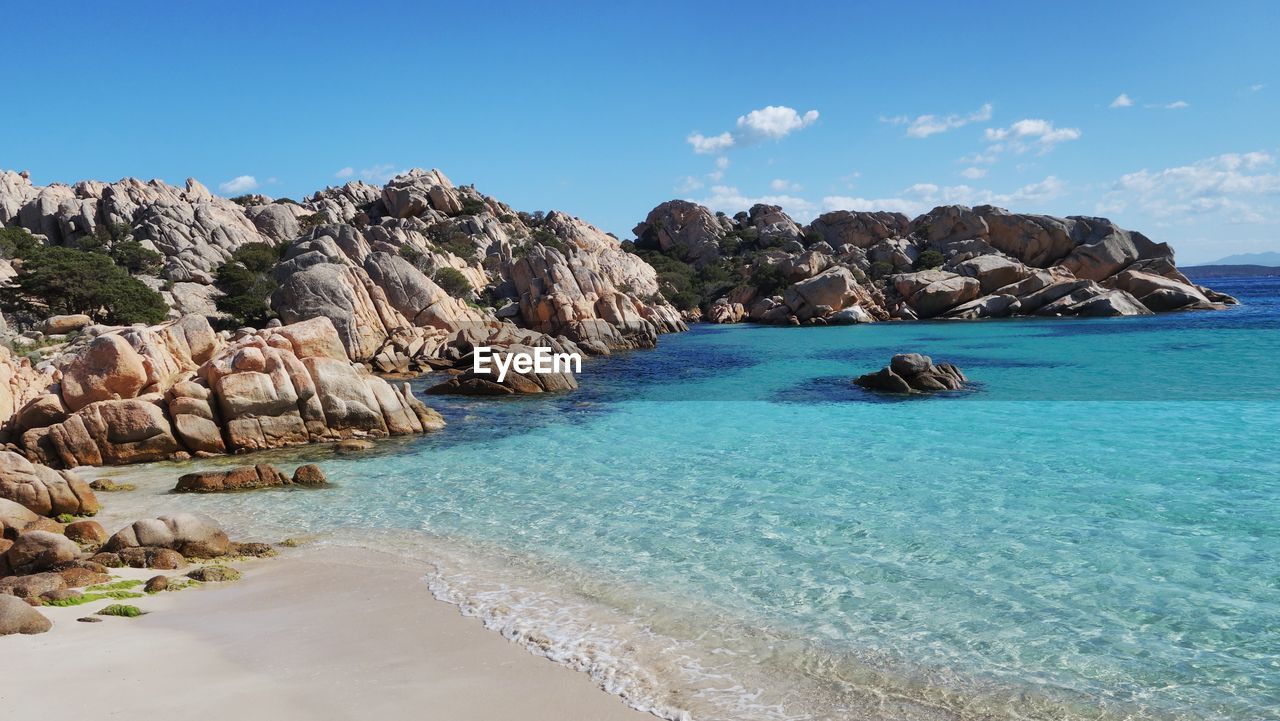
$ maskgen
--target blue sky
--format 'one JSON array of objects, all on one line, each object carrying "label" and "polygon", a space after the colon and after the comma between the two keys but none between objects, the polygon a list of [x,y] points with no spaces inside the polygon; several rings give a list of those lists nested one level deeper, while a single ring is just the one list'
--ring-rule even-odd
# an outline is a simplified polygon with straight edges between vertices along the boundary
[{"label": "blue sky", "polygon": [[29,170],[37,183],[137,176],[179,182],[192,175],[212,188],[297,197],[348,177],[381,181],[400,168],[435,167],[521,209],[565,209],[625,238],[653,205],[676,196],[733,212],[761,199],[780,203],[800,219],[834,208],[922,211],[936,204],[991,202],[1023,212],[1104,215],[1174,245],[1182,262],[1206,261],[1231,253],[1280,249],[1280,50],[1275,45],[1280,3],[848,3],[487,3],[325,3],[45,3],[6,7],[6,36],[8,93],[0,119],[0,167]]}]

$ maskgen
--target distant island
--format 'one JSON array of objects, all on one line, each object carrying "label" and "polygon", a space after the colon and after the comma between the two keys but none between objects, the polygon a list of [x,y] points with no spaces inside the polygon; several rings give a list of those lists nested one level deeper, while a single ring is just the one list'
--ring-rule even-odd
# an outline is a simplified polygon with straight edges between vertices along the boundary
[{"label": "distant island", "polygon": [[[1181,269],[1187,277],[1193,279],[1208,279],[1228,277],[1271,277],[1280,276],[1280,266],[1248,264],[1209,264],[1198,266],[1185,266]],[[1258,255],[1278,255],[1276,254],[1254,254]]]}]

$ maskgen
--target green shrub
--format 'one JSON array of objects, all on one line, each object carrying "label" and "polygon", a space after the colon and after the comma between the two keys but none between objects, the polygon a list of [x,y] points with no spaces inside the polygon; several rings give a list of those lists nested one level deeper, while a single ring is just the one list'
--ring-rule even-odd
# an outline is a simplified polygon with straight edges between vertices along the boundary
[{"label": "green shrub", "polygon": [[321,211],[313,214],[303,216],[299,218],[300,230],[303,234],[319,226],[327,224],[331,222],[326,212]]},{"label": "green shrub", "polygon": [[871,277],[874,279],[878,279],[893,273],[895,269],[894,266],[886,261],[877,261],[870,266]]},{"label": "green shrub", "polygon": [[757,262],[753,268],[750,278],[750,285],[756,288],[759,296],[765,297],[774,295],[787,286],[787,279],[780,266],[763,262]]},{"label": "green shrub", "polygon": [[8,312],[40,316],[84,313],[98,322],[123,325],[141,322],[151,324],[162,322],[168,316],[168,308],[161,295],[138,280],[103,254],[62,247],[38,245],[21,249],[21,269],[0,290],[0,309]]},{"label": "green shrub", "polygon": [[478,259],[477,250],[469,235],[459,230],[448,222],[440,222],[428,227],[426,233],[432,244],[444,251],[464,260],[469,264],[476,263]]},{"label": "green shrub", "polygon": [[540,227],[533,230],[531,235],[533,242],[548,247],[558,250],[563,254],[568,255],[568,245],[550,230],[544,227]]},{"label": "green shrub", "polygon": [[444,267],[436,271],[432,280],[451,296],[465,299],[472,295],[473,289],[465,275],[457,269],[449,267]]},{"label": "green shrub", "polygon": [[928,249],[921,253],[915,262],[914,267],[917,270],[931,269],[941,267],[945,261],[944,257],[939,251],[932,249]]},{"label": "green shrub", "polygon": [[273,203],[276,204],[292,204],[299,205],[301,204],[291,198],[287,197],[282,197],[274,200]]},{"label": "green shrub", "polygon": [[109,251],[110,256],[116,264],[132,274],[154,275],[160,270],[164,257],[159,253],[143,246],[137,241],[131,238],[114,244]]},{"label": "green shrub", "polygon": [[466,215],[477,215],[484,211],[487,207],[483,199],[472,196],[467,196],[462,198],[461,203],[461,214]]},{"label": "green shrub", "polygon": [[17,227],[2,227],[0,231],[0,255],[9,259],[21,258],[32,249],[42,246],[41,242],[23,228]]},{"label": "green shrub", "polygon": [[276,315],[270,306],[270,298],[278,286],[271,272],[284,246],[274,247],[264,243],[247,243],[233,252],[231,259],[215,271],[215,285],[224,295],[214,299],[218,310],[230,316],[232,322],[239,326],[261,327]]}]

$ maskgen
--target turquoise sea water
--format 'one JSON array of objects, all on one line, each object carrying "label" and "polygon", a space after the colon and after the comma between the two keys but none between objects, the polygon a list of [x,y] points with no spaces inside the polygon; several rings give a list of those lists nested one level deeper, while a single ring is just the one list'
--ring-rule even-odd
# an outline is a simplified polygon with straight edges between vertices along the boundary
[{"label": "turquoise sea water", "polygon": [[[1280,281],[1260,279],[1215,282],[1245,302],[1232,310],[1125,319],[892,324],[812,329],[706,326],[661,340],[659,349],[588,362],[576,394],[505,401],[426,398],[448,416],[449,430],[426,438],[382,444],[376,454],[338,459],[312,449],[337,486],[329,489],[195,497],[146,494],[134,501],[157,509],[197,507],[243,533],[316,532],[333,539],[391,544],[439,564],[429,580],[436,593],[531,649],[585,671],[638,707],[696,719],[984,718],[997,719],[1280,719],[1280,356]],[[975,392],[886,402],[848,383],[902,351],[919,351],[959,365],[975,382]]]}]

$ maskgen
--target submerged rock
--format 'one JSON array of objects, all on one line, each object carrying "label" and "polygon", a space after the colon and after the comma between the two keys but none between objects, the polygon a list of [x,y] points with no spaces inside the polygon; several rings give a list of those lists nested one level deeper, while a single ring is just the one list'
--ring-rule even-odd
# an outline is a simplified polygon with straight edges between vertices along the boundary
[{"label": "submerged rock", "polygon": [[327,483],[323,473],[316,464],[309,464],[299,467],[291,478],[272,465],[266,464],[259,464],[255,466],[239,467],[225,471],[206,471],[189,473],[180,477],[174,490],[180,492],[208,493],[230,491],[239,491],[295,485],[318,486]]},{"label": "submerged rock", "polygon": [[894,355],[890,365],[876,372],[863,375],[854,380],[855,384],[868,389],[881,392],[906,394],[913,393],[962,390],[968,380],[957,367],[949,363],[933,364],[931,357],[916,353]]}]

